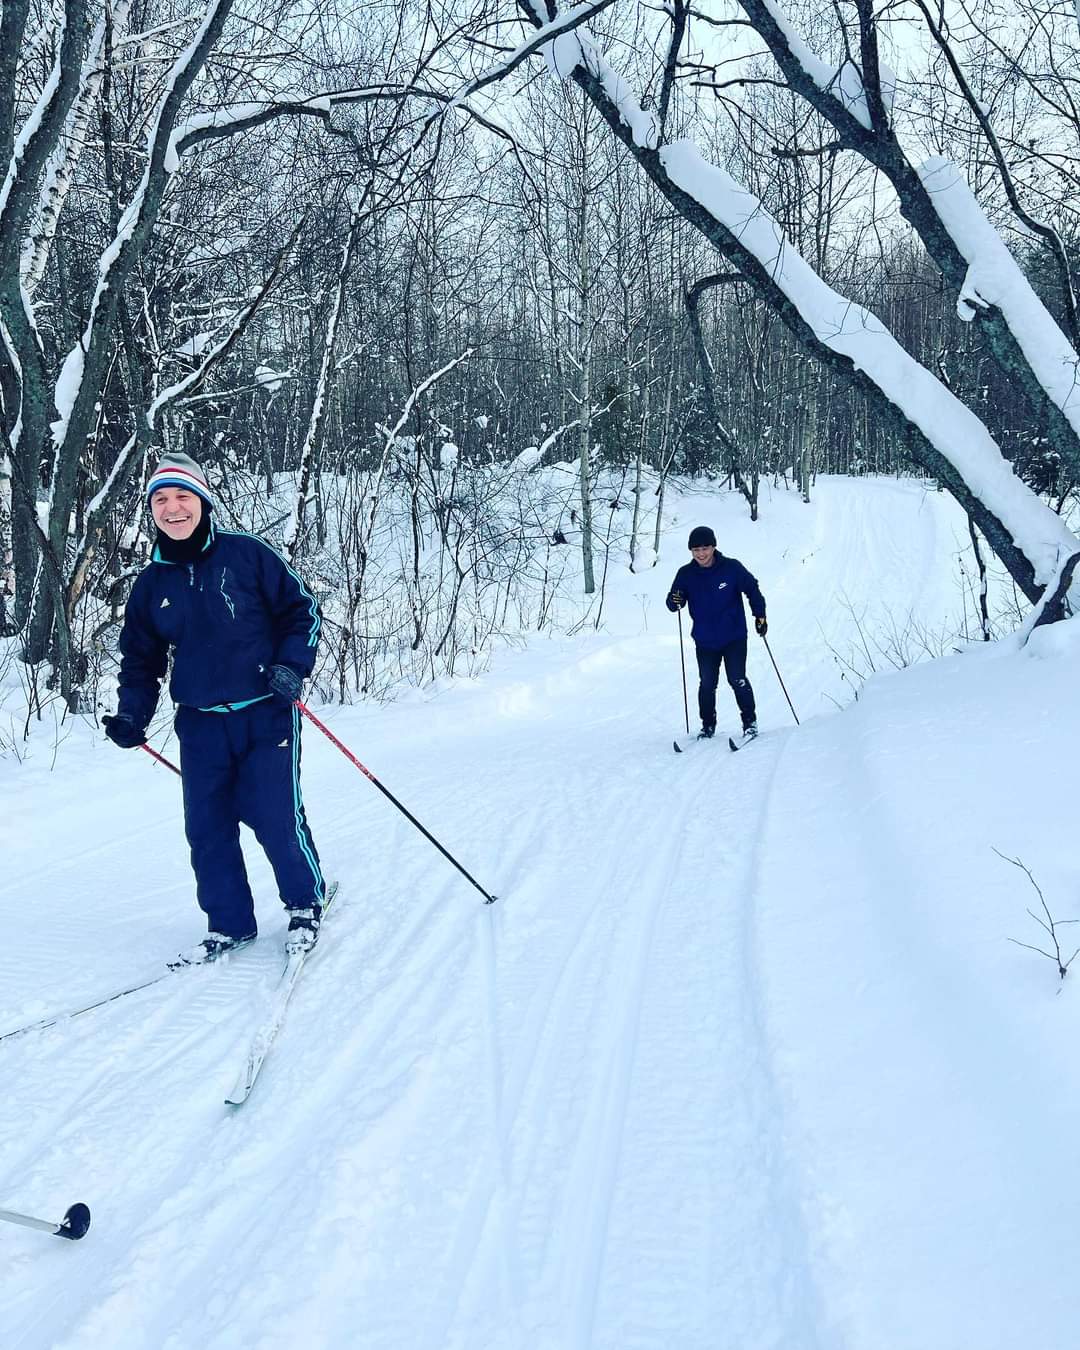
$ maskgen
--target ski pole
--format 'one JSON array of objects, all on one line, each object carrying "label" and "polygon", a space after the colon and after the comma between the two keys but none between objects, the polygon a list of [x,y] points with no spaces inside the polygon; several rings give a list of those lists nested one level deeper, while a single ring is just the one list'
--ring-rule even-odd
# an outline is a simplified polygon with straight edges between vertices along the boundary
[{"label": "ski pole", "polygon": [[0,1208],[0,1220],[50,1233],[71,1240],[77,1240],[82,1238],[90,1227],[90,1212],[86,1204],[76,1203],[69,1208],[59,1224],[49,1221],[34,1218],[6,1210]]},{"label": "ski pole", "polygon": [[138,747],[145,751],[166,767],[179,776],[182,776],[181,771],[166,758],[153,749],[145,742]]},{"label": "ski pole", "polygon": [[785,686],[767,640],[767,636],[762,635],[765,646],[781,686],[793,715],[796,724],[799,725],[799,720]]},{"label": "ski pole", "polygon": [[377,778],[307,707],[302,701],[297,700],[296,705],[303,715],[309,719],[367,778],[457,869],[484,897],[487,904],[493,904],[498,897],[487,892],[475,879]]},{"label": "ski pole", "polygon": [[679,631],[680,656],[682,673],[682,685],[684,697],[684,710],[686,730],[689,735],[690,729],[688,707],[688,701],[683,632],[681,608],[677,612]]}]

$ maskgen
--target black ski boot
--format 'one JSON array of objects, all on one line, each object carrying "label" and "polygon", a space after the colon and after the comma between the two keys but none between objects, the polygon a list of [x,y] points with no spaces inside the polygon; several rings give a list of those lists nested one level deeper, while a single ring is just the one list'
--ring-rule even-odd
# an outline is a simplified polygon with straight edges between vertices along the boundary
[{"label": "black ski boot", "polygon": [[253,942],[258,934],[253,933],[240,937],[235,937],[212,931],[197,946],[182,953],[173,961],[168,963],[170,969],[178,969],[185,966],[210,963]]},{"label": "black ski boot", "polygon": [[317,904],[309,907],[289,908],[290,919],[285,947],[286,955],[291,956],[310,951],[317,943],[321,921],[321,907]]}]

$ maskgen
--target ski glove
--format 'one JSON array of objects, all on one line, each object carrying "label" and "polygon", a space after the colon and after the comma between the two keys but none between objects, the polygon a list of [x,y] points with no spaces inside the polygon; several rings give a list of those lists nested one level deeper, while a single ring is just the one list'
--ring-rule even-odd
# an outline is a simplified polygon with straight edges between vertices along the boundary
[{"label": "ski glove", "polygon": [[686,604],[686,597],[678,590],[673,590],[670,594],[670,600],[676,609],[680,609]]},{"label": "ski glove", "polygon": [[767,635],[767,622],[766,617],[762,616],[755,619],[755,625],[757,633],[763,638]]},{"label": "ski glove", "polygon": [[120,748],[137,748],[146,742],[146,728],[137,726],[132,718],[126,715],[104,716],[102,722],[106,736]]},{"label": "ski glove", "polygon": [[296,671],[286,665],[276,664],[270,667],[268,679],[270,691],[275,700],[286,705],[291,705],[295,703],[301,693],[303,681]]}]

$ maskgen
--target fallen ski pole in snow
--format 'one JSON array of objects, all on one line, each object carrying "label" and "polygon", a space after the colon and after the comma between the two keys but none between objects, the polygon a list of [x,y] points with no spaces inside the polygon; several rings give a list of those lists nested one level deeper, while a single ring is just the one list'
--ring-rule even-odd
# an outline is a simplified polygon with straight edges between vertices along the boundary
[{"label": "fallen ski pole in snow", "polygon": [[6,1210],[0,1208],[0,1221],[6,1222],[47,1232],[53,1235],[73,1240],[81,1239],[90,1227],[90,1212],[86,1204],[76,1203],[69,1208],[59,1224],[49,1221],[34,1218]]},{"label": "fallen ski pole in snow", "polygon": [[779,682],[787,700],[789,707],[792,712],[796,724],[800,725],[799,720],[787,691],[772,653],[766,635],[762,635],[763,640]]},{"label": "fallen ski pole in snow", "polygon": [[139,748],[150,754],[153,758],[179,776],[182,776],[181,771],[166,758],[151,748],[148,743],[143,742]]},{"label": "fallen ski pole in snow", "polygon": [[296,705],[302,714],[310,720],[368,779],[457,869],[484,898],[487,904],[493,904],[498,897],[487,892],[472,876],[412,814],[306,706],[302,701],[297,700]]}]

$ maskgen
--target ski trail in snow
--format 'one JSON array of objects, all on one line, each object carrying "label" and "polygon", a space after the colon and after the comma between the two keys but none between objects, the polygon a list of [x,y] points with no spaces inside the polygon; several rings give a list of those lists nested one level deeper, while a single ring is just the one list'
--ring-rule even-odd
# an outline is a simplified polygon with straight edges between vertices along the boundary
[{"label": "ski trail in snow", "polygon": [[[677,640],[661,599],[673,567],[622,580],[638,600],[628,632],[505,652],[491,676],[390,708],[333,710],[343,734],[500,901],[490,908],[328,747],[305,744],[309,806],[327,868],[343,882],[341,907],[297,988],[282,1035],[249,1104],[231,1116],[220,1103],[276,967],[282,924],[266,868],[253,864],[264,938],[226,968],[135,995],[75,1023],[2,1045],[0,1198],[18,1210],[59,1213],[75,1198],[92,1204],[96,1226],[82,1245],[0,1232],[3,1342],[23,1350],[289,1350],[364,1344],[366,1350],[883,1350],[930,1350],[897,1336],[878,1339],[857,1293],[868,1266],[881,1293],[890,1161],[874,1153],[881,1177],[837,1164],[849,1124],[822,1104],[823,1084],[850,1108],[844,1057],[820,1041],[845,990],[814,991],[842,941],[833,863],[872,889],[883,882],[870,845],[839,849],[858,801],[881,793],[872,771],[817,752],[835,728],[794,728],[761,645],[751,636],[751,675],[768,736],[735,757],[721,743],[672,757],[669,744],[682,719]],[[156,779],[148,812],[130,762],[87,757],[86,831],[54,859],[25,843],[11,880],[41,889],[44,908],[0,966],[10,1025],[91,994],[188,940],[193,918],[178,807]],[[945,542],[936,499],[890,483],[874,485],[884,513],[838,483],[810,509],[798,504],[772,542],[755,525],[730,550],[768,580],[770,640],[801,716],[828,709],[837,684],[820,635],[839,646],[853,635],[844,596],[861,609],[930,581]],[[897,964],[898,943],[916,949],[934,916],[920,911],[909,933],[865,930],[875,962]],[[912,1206],[897,1205],[908,1243],[906,1292],[926,1281]],[[1008,1167],[1008,1136],[975,1131],[983,1159]],[[867,1081],[882,1073],[858,1025],[851,1032]],[[142,810],[140,828],[116,845],[115,819]],[[58,785],[49,802],[75,809],[75,789]],[[152,879],[125,895],[128,874]]]},{"label": "ski trail in snow", "polygon": [[[777,1132],[770,1097],[731,1142],[733,1178],[722,1195],[710,1182],[721,1117],[739,1117],[748,1090],[741,1080],[745,1042],[732,1034],[725,1045],[726,1087],[714,1062],[720,1019],[691,1051],[684,1048],[686,1007],[669,1010],[670,986],[685,975],[686,952],[701,948],[705,969],[689,986],[692,1000],[716,985],[717,933],[702,941],[699,907],[685,900],[717,890],[714,918],[730,905],[722,927],[732,981],[741,980],[745,849],[720,888],[708,880],[713,822],[689,831],[641,821],[632,808],[642,783],[631,777],[612,805],[607,833],[594,841],[596,856],[623,855],[602,886],[579,882],[578,923],[553,926],[524,1017],[500,1018],[506,1078],[501,1094],[510,1165],[494,1154],[477,1178],[444,1273],[444,1292],[420,1342],[425,1345],[595,1346],[626,1344],[620,1322],[676,1327],[680,1346],[710,1345],[718,1318],[737,1323],[746,1259],[740,1247],[775,1250],[777,1279],[794,1287],[781,1330],[766,1328],[774,1313],[767,1298],[758,1324],[744,1306],[746,1344],[816,1346],[813,1300],[791,1270],[805,1259],[798,1215],[779,1186],[789,1217],[777,1242],[754,1215],[759,1201],[737,1198],[748,1189],[747,1170],[737,1153],[747,1142]],[[697,1228],[658,1247],[629,1262],[623,1253],[640,1247],[633,1228],[670,1212],[674,1228],[685,1203],[685,1173],[702,1177]],[[492,1318],[490,1292],[508,1243],[514,1252],[515,1285],[526,1292],[511,1340],[506,1319]],[[650,785],[674,812],[681,800],[679,767],[658,758]],[[588,778],[575,793],[563,792],[545,823],[556,837],[582,809]],[[672,1059],[680,1060],[678,1108],[655,1103],[652,1069],[670,1080]],[[727,809],[719,825],[754,834],[757,791],[745,805]],[[724,1281],[719,1248],[732,1276],[728,1308],[709,1291]],[[719,1236],[740,1209],[747,1229],[725,1240]],[[679,1327],[679,1304],[699,1310],[699,1320]],[[782,1149],[756,1149],[772,1169],[782,1161]],[[735,762],[715,755],[710,768],[728,777]],[[677,1142],[689,1116],[696,1118],[683,1148]],[[538,816],[518,824],[531,835],[541,827]],[[766,1174],[755,1178],[755,1183],[774,1199]],[[687,1256],[698,1241],[711,1257]],[[763,1257],[754,1276],[768,1286]],[[751,1035],[754,1024],[742,1018],[739,1031]],[[641,1075],[641,1057],[648,1058],[651,1072]],[[700,1309],[711,1306],[716,1316],[700,1317]]]},{"label": "ski trail in snow", "polygon": [[[645,1083],[666,1078],[670,1101],[643,1095],[638,1110],[649,1120],[624,1168],[625,1218],[613,1244],[625,1268],[607,1300],[606,1334],[595,1343],[616,1346],[633,1326],[633,1303],[640,1301],[638,1321],[647,1325],[651,1304],[657,1323],[675,1327],[678,1344],[707,1346],[720,1325],[734,1344],[817,1347],[816,1298],[806,1271],[805,1236],[793,1197],[783,1145],[783,1119],[772,1089],[767,1052],[756,1021],[752,964],[746,951],[745,932],[753,901],[754,845],[783,742],[722,761],[724,799],[715,816],[695,820],[676,882],[685,891],[654,951],[651,998],[671,1020],[667,1039],[656,1035]],[[634,1231],[657,1223],[673,1237],[685,1226],[684,1247],[643,1251]],[[700,1212],[687,1224],[686,1176],[701,1177]],[[701,1286],[711,1294],[704,1300],[690,1296],[685,1270],[697,1261]],[[666,1168],[650,1158],[650,1141],[664,1136],[672,1153]],[[704,912],[685,902],[703,894],[714,901]],[[752,841],[719,860],[715,855],[739,839]],[[708,1309],[701,1322],[687,1320],[686,1309]],[[747,1290],[775,1290],[766,1300],[747,1296]],[[701,1019],[713,988],[713,1017]]]},{"label": "ski trail in snow", "polygon": [[504,1305],[511,1313],[514,1325],[509,1329],[515,1337],[520,1336],[521,1328],[516,1316],[523,1299],[522,1279],[516,1261],[505,1209],[506,1197],[510,1183],[510,1164],[503,1092],[504,1069],[498,1034],[498,1006],[496,988],[497,943],[496,935],[500,917],[492,906],[487,906],[485,916],[487,921],[481,923],[484,975],[484,994],[487,1004],[485,1025],[491,1102],[491,1125],[498,1170],[498,1179],[495,1200],[497,1207],[497,1242],[501,1258],[500,1269]]},{"label": "ski trail in snow", "polygon": [[[201,1068],[206,1071],[229,1043],[228,1023],[247,994],[256,986],[266,964],[240,960],[239,955],[220,970],[193,971],[146,994],[169,988],[168,998],[146,999],[147,1009],[127,1008],[110,1031],[85,1025],[76,1034],[58,1035],[54,1030],[25,1040],[26,1061],[53,1068],[49,1097],[29,1103],[21,1092],[5,1094],[4,1116],[0,1118],[0,1132],[10,1139],[8,1110],[22,1123],[19,1154],[6,1153],[4,1175],[30,1187],[37,1176],[47,1176],[61,1158],[81,1159],[81,1184],[99,1196],[94,1205],[96,1242],[84,1254],[79,1273],[89,1289],[100,1290],[121,1278],[134,1213],[121,1220],[100,1167],[112,1138],[124,1139],[126,1176],[137,1194],[177,1185],[190,1164],[186,1131],[196,1123],[186,1113],[178,1130],[171,1084]],[[6,1302],[7,1324],[14,1344],[34,1347],[44,1343],[37,1333],[46,1309],[17,1293]],[[53,1335],[70,1314],[54,1309]],[[194,1113],[205,1121],[210,1111],[206,1101]],[[138,1120],[137,1132],[127,1128],[133,1118]],[[18,1082],[18,1059],[12,1066]]]},{"label": "ski trail in snow", "polygon": [[644,875],[635,876],[632,884],[651,897],[644,905],[620,976],[626,987],[622,1006],[609,1021],[611,1040],[606,1052],[607,1064],[601,1091],[594,1100],[587,1146],[581,1150],[576,1185],[590,1188],[588,1221],[581,1229],[577,1248],[563,1254],[564,1276],[572,1269],[577,1283],[573,1344],[584,1348],[592,1344],[601,1285],[601,1271],[606,1259],[614,1192],[622,1160],[631,1077],[641,1031],[643,994],[655,932],[670,895],[681,841],[672,840],[664,854]]},{"label": "ski trail in snow", "polygon": [[[189,1343],[183,1329],[193,1312],[202,1321],[206,1278],[202,1259],[207,1251],[220,1252],[219,1289],[227,1289],[248,1264],[259,1267],[259,1249],[266,1240],[267,1201],[272,1194],[277,1212],[301,1210],[316,1176],[312,1167],[294,1165],[296,1135],[309,1137],[316,1158],[333,1138],[340,1104],[336,1086],[356,1060],[379,1059],[378,1047],[408,1006],[416,1017],[438,1023],[438,1005],[416,997],[416,984],[427,987],[434,1000],[442,996],[439,982],[427,979],[451,950],[443,943],[433,947],[418,937],[435,906],[428,906],[405,931],[391,950],[391,963],[398,959],[398,997],[382,1003],[367,1020],[336,1043],[327,1056],[320,1037],[319,1078],[312,1084],[309,1074],[282,1075],[280,1061],[268,1067],[257,1096],[232,1120],[205,1105],[216,1085],[203,1094],[201,1158],[186,1150],[171,1177],[157,1173],[153,1190],[169,1197],[162,1208],[152,1203],[137,1225],[135,1248],[151,1266],[170,1269],[169,1294],[151,1288],[136,1297],[127,1278],[110,1278],[108,1256],[102,1269],[99,1302],[83,1314],[70,1345],[107,1344],[108,1327],[134,1311],[133,1298],[142,1297],[149,1306],[140,1316],[148,1328],[158,1327],[151,1339],[162,1346]],[[311,1015],[319,1008],[314,982],[332,977],[314,964],[295,994],[289,1017],[292,1036],[312,1035]],[[220,1344],[245,1344],[243,1308],[218,1292],[207,1309],[216,1320]],[[277,1285],[283,1327],[291,1325],[293,1276],[270,1271]],[[336,958],[340,978],[348,946],[327,940],[322,965]],[[456,947],[471,925],[460,922],[441,926]],[[232,1059],[226,1055],[216,1076],[223,1083],[231,1072]],[[188,1118],[183,1127],[190,1138],[198,1123]],[[295,1326],[280,1343],[297,1344]],[[334,916],[339,932],[345,913]],[[193,1223],[199,1232],[194,1244],[191,1239]],[[295,1086],[280,1079],[297,1078]]]},{"label": "ski trail in snow", "polygon": [[[71,1347],[103,1338],[119,1318],[136,1320],[178,1347],[211,1315],[218,1345],[243,1344],[244,1317],[260,1320],[260,1346],[293,1345],[310,1313],[264,1283],[202,1304],[206,1259],[213,1252],[222,1289],[259,1265],[267,1203],[300,1235],[314,1222],[346,1225],[350,1250],[398,1248],[404,1205],[428,1205],[432,1234],[431,1287],[377,1332],[381,1342],[424,1346],[600,1347],[635,1343],[705,1348],[721,1324],[754,1345],[812,1346],[812,1316],[793,1271],[804,1261],[797,1227],[777,1202],[775,1133],[739,988],[746,975],[738,944],[748,852],[761,804],[764,745],[741,758],[717,755],[695,767],[728,787],[713,819],[680,818],[688,777],[660,750],[645,776],[596,757],[568,768],[563,792],[516,816],[500,847],[500,919],[448,883],[425,905],[350,915],[348,901],[294,999],[286,1040],[298,1049],[317,1030],[318,1057],[278,1054],[244,1113],[225,1123],[200,1108],[177,1123],[182,1146],[149,1185],[127,1197],[135,1232],[104,1242],[96,1296],[71,1326]],[[237,990],[221,980],[219,996],[235,1014],[219,1036],[206,1026],[214,999],[161,1011],[163,1044],[145,1027],[126,1047],[130,1063],[150,1056],[167,1068],[190,1034],[220,1060],[204,1089],[214,1095],[251,1010],[237,1011]],[[431,1170],[428,1128],[446,1120],[455,1083],[464,1075],[482,1089],[444,1140],[467,1182],[454,1205],[437,1216],[410,1177],[369,1171],[396,1151],[421,1175]],[[571,840],[589,820],[593,856],[570,850],[577,881],[568,893],[558,863],[532,863],[540,877],[520,877],[531,846],[542,831]],[[301,1240],[289,1257],[291,1276],[317,1291],[345,1278],[341,1261]],[[109,1273],[125,1245],[149,1271],[169,1269],[168,1296]],[[327,1003],[327,989],[348,989],[354,961],[363,963],[354,994],[340,1009]],[[319,1169],[297,1165],[296,1140],[318,1138]],[[600,821],[589,809],[600,781],[617,784]],[[381,1276],[362,1267],[351,1276],[362,1296]],[[792,1287],[784,1298],[746,1299],[750,1288]],[[705,1028],[693,1027],[698,1002],[714,1005]],[[651,1321],[666,1331],[641,1339]],[[101,1102],[120,1086],[103,1082]]]}]

